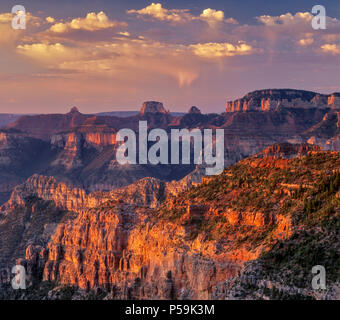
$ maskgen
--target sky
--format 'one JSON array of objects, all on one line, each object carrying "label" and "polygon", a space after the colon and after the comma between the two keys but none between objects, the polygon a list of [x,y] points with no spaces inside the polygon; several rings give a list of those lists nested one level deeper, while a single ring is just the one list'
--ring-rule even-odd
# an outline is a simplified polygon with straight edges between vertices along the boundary
[{"label": "sky", "polygon": [[83,113],[93,113],[105,111],[117,111],[138,110],[144,101],[153,100],[164,102],[164,107],[172,111],[187,111],[193,104],[205,112],[223,112],[227,101],[242,97],[248,92],[268,88],[293,88],[328,93],[340,91],[340,1],[324,0],[320,3],[327,9],[326,30],[313,30],[312,25],[314,1],[221,0],[209,1],[196,0],[140,1],[103,0],[43,1],[38,0],[20,1],[26,11],[26,30],[14,30],[11,26],[12,19],[11,8],[18,3],[6,0],[0,2],[0,113],[66,113],[75,105]]}]

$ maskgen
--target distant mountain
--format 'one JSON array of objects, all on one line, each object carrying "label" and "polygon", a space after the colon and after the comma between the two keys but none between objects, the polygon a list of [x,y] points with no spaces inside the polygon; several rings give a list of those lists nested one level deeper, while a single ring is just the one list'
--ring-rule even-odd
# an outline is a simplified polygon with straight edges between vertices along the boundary
[{"label": "distant mountain", "polygon": [[137,115],[140,112],[136,111],[113,111],[111,112],[105,112],[95,113],[95,115],[100,116],[106,116],[123,117],[128,117]]},{"label": "distant mountain", "polygon": [[[203,176],[202,166],[186,165],[175,166],[167,165],[160,166],[140,165],[121,166],[116,163],[115,154],[117,149],[116,134],[121,128],[129,128],[137,132],[139,121],[146,120],[150,129],[155,128],[163,128],[169,132],[175,128],[202,128],[223,128],[225,133],[225,163],[226,167],[273,144],[282,142],[319,144],[324,148],[332,150],[340,150],[337,109],[337,94],[327,97],[327,105],[317,105],[314,101],[326,101],[325,96],[310,92],[286,89],[278,90],[257,91],[246,95],[248,102],[260,104],[263,99],[271,99],[271,101],[285,101],[273,109],[263,111],[260,107],[246,112],[228,112],[221,114],[202,114],[197,107],[191,107],[188,112],[181,116],[175,117],[165,109],[162,103],[153,101],[145,102],[139,113],[121,118],[115,116],[83,114],[75,107],[67,114],[34,115],[21,117],[8,126],[6,133],[14,145],[20,146],[25,140],[28,145],[33,138],[44,146],[44,161],[30,160],[37,164],[34,168],[27,164],[28,158],[15,156],[19,152],[25,154],[24,148],[7,147],[6,143],[0,144],[0,162],[8,164],[0,169],[0,174],[6,175],[11,171],[13,183],[7,183],[5,178],[0,182],[0,186],[4,193],[4,201],[14,186],[35,173],[54,177],[71,185],[84,188],[87,192],[106,191],[125,186],[145,177],[151,177],[166,181],[179,180],[192,173],[195,181],[199,181]],[[28,168],[25,172],[16,171],[17,167]],[[8,162],[8,158],[17,158],[16,162]],[[304,108],[295,103],[303,100]],[[295,102],[287,105],[286,101]],[[306,108],[308,100],[310,107]]]},{"label": "distant mountain", "polygon": [[[139,113],[121,118],[115,116],[83,114],[75,107],[68,114],[54,114],[23,116],[9,125],[6,133],[13,146],[15,142],[19,147],[24,142],[30,144],[30,138],[40,142],[45,161],[32,160],[37,166],[27,166],[25,157],[19,158],[15,155],[22,148],[9,148],[5,142],[0,147],[0,163],[7,163],[0,172],[5,175],[11,172],[11,184],[7,178],[0,181],[0,187],[3,191],[3,202],[7,197],[14,186],[35,173],[53,176],[74,186],[79,186],[90,192],[102,190],[106,191],[128,185],[139,179],[150,177],[168,181],[181,179],[195,169],[196,166],[159,166],[143,165],[121,166],[116,164],[115,155],[117,147],[116,134],[121,128],[130,128],[137,132],[139,120],[147,120],[150,128],[162,128],[168,131],[175,128],[221,128],[225,130],[225,167],[259,151],[274,143],[289,141],[294,143],[309,142],[315,144],[319,141],[324,146],[329,146],[328,141],[338,134],[338,122],[334,109],[315,106],[311,103],[311,108],[287,107],[283,105],[272,110],[263,110],[243,112],[227,112],[223,114],[202,114],[197,107],[191,107],[187,113],[176,118],[164,108],[163,104],[153,101],[144,103]],[[253,102],[272,96],[275,101],[284,100],[289,96],[293,99],[300,97],[306,100],[315,98],[315,94],[303,91],[267,90],[248,94],[247,97]],[[197,182],[203,177],[204,171],[197,167],[193,174]],[[340,145],[333,142],[331,150],[340,149]],[[27,168],[26,172],[16,171],[18,167]],[[8,162],[9,158],[20,159],[13,162]],[[21,150],[24,156],[28,151]]]},{"label": "distant mountain", "polygon": [[253,111],[263,111],[274,110],[279,107],[294,108],[325,108],[323,109],[332,108],[340,108],[340,93],[334,93],[329,95],[321,94],[314,92],[302,90],[288,89],[267,89],[265,90],[260,90],[248,93],[243,98],[227,102],[226,108],[226,112]]},{"label": "distant mountain", "polygon": [[[113,111],[111,112],[103,112],[97,113],[94,115],[103,116],[111,116],[124,118],[127,117],[135,116],[139,114],[139,111]],[[182,112],[170,112],[171,115],[175,117],[179,117],[184,115],[186,113]]]}]

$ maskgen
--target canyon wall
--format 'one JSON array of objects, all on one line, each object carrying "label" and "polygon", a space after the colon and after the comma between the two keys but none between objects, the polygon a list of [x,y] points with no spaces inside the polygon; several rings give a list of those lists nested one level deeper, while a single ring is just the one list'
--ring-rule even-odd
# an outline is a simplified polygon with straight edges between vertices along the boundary
[{"label": "canyon wall", "polygon": [[[78,294],[86,296],[91,290],[101,290],[110,299],[224,299],[243,290],[228,281],[238,278],[238,274],[243,272],[245,263],[257,259],[269,250],[274,243],[287,241],[301,226],[301,213],[288,210],[285,204],[291,202],[300,203],[296,192],[304,193],[319,187],[320,181],[339,168],[339,157],[337,153],[323,152],[314,146],[281,144],[270,147],[261,153],[226,170],[222,175],[204,180],[202,184],[183,192],[169,192],[165,184],[159,186],[159,181],[141,180],[134,186],[111,192],[87,194],[82,189],[72,188],[49,177],[34,176],[15,189],[9,202],[1,208],[3,224],[8,224],[6,230],[11,229],[10,222],[24,208],[30,208],[22,227],[28,231],[37,217],[43,217],[56,210],[46,204],[51,202],[56,208],[73,211],[75,215],[66,214],[57,224],[43,219],[40,229],[36,229],[33,238],[31,232],[24,231],[25,237],[20,243],[20,254],[26,245],[25,262],[30,275],[41,269],[42,280],[62,285],[74,286],[80,290]],[[295,170],[305,169],[307,165],[311,174],[294,177]],[[278,288],[288,294],[293,294],[295,289],[286,288],[281,284]],[[256,284],[261,288],[261,276],[256,273]],[[300,289],[301,294],[309,295],[310,291]],[[316,159],[309,163],[305,155]],[[53,299],[57,288],[48,296]],[[275,180],[275,191],[271,189]],[[167,195],[162,204],[160,199]],[[173,186],[170,190],[179,190]],[[6,255],[14,257],[15,253]]]},{"label": "canyon wall", "polygon": [[246,95],[242,98],[234,101],[228,101],[226,107],[226,112],[264,111],[274,110],[280,107],[291,108],[319,108],[323,109],[332,108],[340,109],[340,93],[336,93],[329,95],[318,94],[318,93],[300,90],[284,89],[268,89],[266,90],[262,90],[251,92]]}]

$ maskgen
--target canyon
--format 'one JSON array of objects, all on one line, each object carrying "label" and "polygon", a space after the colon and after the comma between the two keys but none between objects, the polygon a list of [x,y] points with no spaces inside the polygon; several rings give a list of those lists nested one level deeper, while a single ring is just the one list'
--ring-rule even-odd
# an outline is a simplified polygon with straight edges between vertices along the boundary
[{"label": "canyon", "polygon": [[[143,103],[140,113],[123,118],[107,115],[82,115],[76,107],[64,115],[41,115],[23,116],[0,131],[0,268],[6,268],[18,262],[27,268],[29,290],[20,296],[7,287],[0,287],[0,298],[29,299],[85,299],[92,297],[99,299],[340,299],[339,285],[340,143],[339,93],[324,95],[312,92],[288,89],[272,89],[249,93],[242,99],[227,103],[226,112],[221,114],[202,114],[197,107],[191,107],[187,114],[175,116],[165,109],[162,103],[153,101]],[[160,127],[170,134],[172,129],[224,129],[224,172],[211,178],[205,176],[206,164],[190,165],[118,165],[115,153],[120,144],[116,138],[117,132],[124,127],[138,132],[139,121],[147,121],[149,130]],[[329,278],[327,290],[321,293],[310,289],[312,265],[325,264]]]},{"label": "canyon", "polygon": [[[160,201],[150,205],[151,193],[148,198],[137,201],[127,195],[129,191],[137,195],[145,194],[146,183],[139,183],[132,189],[102,193],[97,199],[96,194],[88,195],[82,190],[69,188],[53,178],[36,176],[15,188],[10,200],[1,209],[0,240],[8,242],[13,236],[9,230],[22,226],[22,230],[13,246],[13,251],[0,254],[3,260],[15,262],[21,254],[20,263],[24,264],[32,277],[41,277],[39,281],[55,284],[45,298],[57,298],[65,286],[76,288],[74,298],[86,297],[92,289],[110,299],[215,299],[238,298],[250,280],[256,287],[252,294],[267,288],[266,296],[270,297],[276,290],[286,297],[297,295],[307,298],[335,298],[339,293],[338,273],[339,229],[335,228],[332,234],[327,232],[339,218],[340,157],[337,152],[322,151],[317,147],[309,145],[277,144],[226,169],[221,175],[204,179],[202,184],[195,185],[179,193],[173,193],[163,185]],[[277,272],[262,271],[269,267],[264,262],[281,242],[284,248],[286,243],[302,236],[306,232],[312,236],[324,234],[323,240],[319,243],[331,256],[319,256],[320,262],[327,266],[329,274],[335,281],[321,297],[308,288],[310,278],[307,271],[313,266],[298,260],[294,268],[303,270],[307,278],[296,279],[292,287],[277,280]],[[324,204],[307,214],[305,200],[316,191]],[[331,225],[322,231],[317,231],[321,221]],[[319,190],[323,183],[326,189],[324,195]],[[329,183],[333,184],[332,191],[328,193]],[[329,210],[325,210],[330,204],[334,205]],[[151,189],[154,193],[156,188],[152,185]],[[155,199],[161,195],[156,192]]]},{"label": "canyon", "polygon": [[[115,155],[120,143],[116,141],[116,133],[123,128],[128,128],[138,133],[138,121],[147,121],[149,130],[160,128],[170,133],[172,129],[224,129],[225,167],[260,151],[268,146],[278,142],[305,143],[319,145],[326,150],[338,150],[340,142],[338,115],[338,111],[331,106],[336,103],[337,94],[333,94],[334,98],[328,106],[328,98],[314,99],[309,108],[299,108],[294,105],[284,105],[272,110],[261,110],[261,100],[266,99],[278,101],[280,95],[283,101],[289,97],[299,97],[307,102],[317,96],[317,93],[294,90],[266,90],[248,94],[253,104],[257,104],[256,111],[234,111],[220,114],[202,114],[197,107],[191,107],[185,115],[175,116],[166,110],[162,103],[153,101],[144,103],[140,113],[122,118],[114,116],[81,114],[77,108],[72,108],[68,114],[24,115],[1,130],[0,153],[0,173],[3,177],[0,181],[0,203],[6,202],[15,185],[23,182],[34,173],[55,177],[71,186],[83,188],[88,192],[105,191],[126,186],[142,178],[151,177],[169,182],[182,179],[196,169],[195,165],[170,166],[166,165],[130,165],[122,166],[118,164]],[[199,169],[196,172],[197,180],[200,173],[203,178],[203,170]],[[30,152],[25,151],[30,144]]]},{"label": "canyon", "polygon": [[233,112],[240,111],[238,112],[255,111],[265,111],[274,110],[281,107],[292,108],[306,108],[308,109],[317,107],[327,109],[327,108],[338,109],[340,108],[340,93],[335,93],[328,95],[307,91],[287,89],[270,89],[266,90],[262,90],[251,92],[246,95],[241,99],[227,102],[226,108],[226,112]]}]

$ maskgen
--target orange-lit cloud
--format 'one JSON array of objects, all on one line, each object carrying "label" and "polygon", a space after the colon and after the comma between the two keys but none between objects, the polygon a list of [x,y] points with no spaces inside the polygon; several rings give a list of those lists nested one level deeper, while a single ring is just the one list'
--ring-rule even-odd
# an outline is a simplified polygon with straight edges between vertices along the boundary
[{"label": "orange-lit cloud", "polygon": [[[25,30],[14,30],[11,25],[14,15],[11,13],[0,13],[0,44],[4,47],[1,49],[5,49],[7,45],[8,46],[13,46],[23,35],[27,33],[27,31]],[[26,15],[26,24],[28,28],[33,27],[38,27],[41,25],[42,19],[38,17],[33,15],[29,12]]]},{"label": "orange-lit cloud", "polygon": [[171,10],[163,8],[162,4],[160,3],[151,3],[150,5],[142,9],[138,10],[136,10],[132,9],[127,11],[128,14],[135,14],[140,17],[145,16],[143,17],[148,16],[161,21],[180,22],[188,21],[192,19],[192,15],[185,9],[173,9]]},{"label": "orange-lit cloud", "polygon": [[233,24],[237,24],[239,23],[235,20],[237,19],[231,18],[225,19],[225,15],[223,11],[222,11],[209,8],[204,9],[199,18],[202,20],[207,22],[210,27],[214,27],[218,24],[224,22]]},{"label": "orange-lit cloud", "polygon": [[48,16],[48,18],[47,16],[45,20],[49,23],[54,23],[55,22],[55,18]]},{"label": "orange-lit cloud", "polygon": [[334,44],[324,44],[321,48],[323,52],[335,55],[340,55],[340,45]]},{"label": "orange-lit cloud", "polygon": [[[85,18],[76,18],[69,22],[63,23],[57,23],[50,27],[50,31],[57,33],[65,33],[71,30],[81,30],[94,31],[111,28],[115,27],[123,24],[116,21],[110,20],[105,13],[102,11],[98,13],[92,12],[87,14]],[[126,22],[122,25],[126,26]]]},{"label": "orange-lit cloud", "polygon": [[17,48],[17,52],[26,56],[30,58],[41,62],[42,63],[54,64],[74,58],[71,55],[72,51],[63,45],[59,43],[53,44],[36,43],[32,44],[18,45]]},{"label": "orange-lit cloud", "polygon": [[290,13],[283,14],[279,16],[277,16],[263,15],[257,18],[258,20],[259,21],[268,26],[276,26],[301,23],[306,23],[311,21],[313,17],[313,15],[309,12],[297,12],[294,16]]},{"label": "orange-lit cloud", "polygon": [[200,57],[211,59],[217,58],[230,57],[238,55],[246,55],[250,54],[254,51],[252,47],[245,43],[241,43],[237,45],[234,45],[230,43],[202,43],[204,44],[199,43],[199,44],[192,45],[189,47],[193,49],[194,54]]},{"label": "orange-lit cloud", "polygon": [[149,17],[161,21],[165,21],[175,23],[182,23],[196,21],[203,21],[207,23],[210,27],[216,27],[217,24],[224,22],[234,24],[239,23],[233,18],[225,19],[225,15],[223,11],[209,8],[203,10],[199,16],[195,16],[190,13],[188,9],[167,9],[163,7],[161,3],[151,3],[150,5],[140,10],[136,10],[132,9],[127,11],[128,14],[135,14],[139,17]]},{"label": "orange-lit cloud", "polygon": [[53,44],[36,43],[32,44],[20,45],[17,48],[17,52],[40,63],[44,63],[49,68],[63,70],[68,72],[72,71],[78,73],[99,74],[105,77],[126,77],[135,76],[136,72],[145,73],[150,73],[167,75],[177,80],[179,86],[190,85],[198,76],[198,67],[191,59],[189,50],[184,45],[173,45],[147,40],[126,39],[119,39],[115,42],[98,43],[93,46],[84,45],[81,47],[69,47],[59,43]]}]

